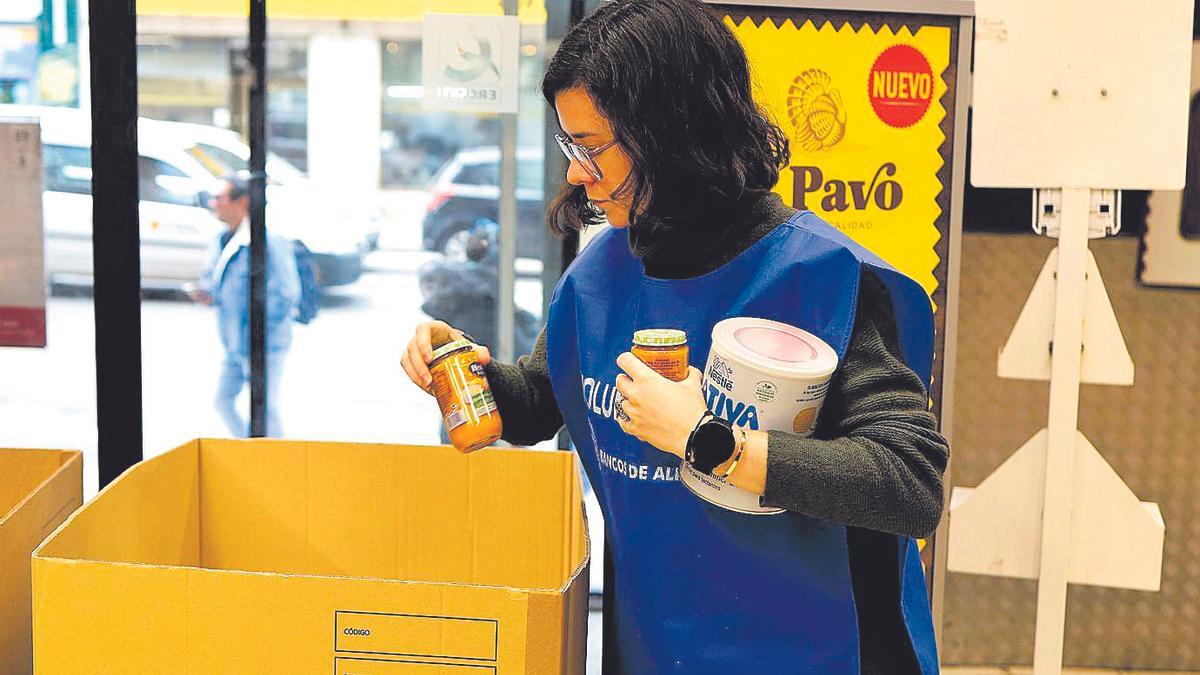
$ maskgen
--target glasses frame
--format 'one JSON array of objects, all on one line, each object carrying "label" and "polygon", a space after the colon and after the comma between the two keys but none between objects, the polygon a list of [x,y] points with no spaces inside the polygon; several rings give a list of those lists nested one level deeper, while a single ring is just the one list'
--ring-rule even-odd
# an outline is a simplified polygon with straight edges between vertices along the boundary
[{"label": "glasses frame", "polygon": [[616,139],[595,148],[589,148],[576,143],[561,135],[556,133],[554,137],[563,153],[569,161],[578,161],[588,174],[596,180],[603,180],[604,174],[595,160],[596,156],[617,144]]}]

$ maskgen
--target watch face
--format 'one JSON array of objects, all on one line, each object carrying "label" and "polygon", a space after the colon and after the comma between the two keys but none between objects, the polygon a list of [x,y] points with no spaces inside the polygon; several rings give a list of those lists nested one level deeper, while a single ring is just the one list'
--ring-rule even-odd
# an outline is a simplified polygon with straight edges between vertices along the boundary
[{"label": "watch face", "polygon": [[732,428],[722,420],[713,420],[704,424],[697,430],[694,440],[695,456],[694,465],[697,469],[707,473],[727,460],[732,456],[736,446],[736,442]]}]

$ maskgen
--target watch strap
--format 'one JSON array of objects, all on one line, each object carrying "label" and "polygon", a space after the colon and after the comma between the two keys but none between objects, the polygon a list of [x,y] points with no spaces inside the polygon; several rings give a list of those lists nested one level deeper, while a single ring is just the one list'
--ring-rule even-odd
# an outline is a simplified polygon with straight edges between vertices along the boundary
[{"label": "watch strap", "polygon": [[698,422],[694,426],[688,437],[685,447],[685,461],[694,465],[695,461],[695,437],[700,428],[706,423],[717,416],[709,410],[705,410]]},{"label": "watch strap", "polygon": [[734,428],[735,434],[740,434],[740,438],[737,442],[736,449],[731,459],[727,461],[728,465],[726,469],[719,474],[714,473],[715,476],[722,479],[728,479],[732,474],[738,465],[744,453],[747,443],[747,433],[744,427],[739,426]]}]

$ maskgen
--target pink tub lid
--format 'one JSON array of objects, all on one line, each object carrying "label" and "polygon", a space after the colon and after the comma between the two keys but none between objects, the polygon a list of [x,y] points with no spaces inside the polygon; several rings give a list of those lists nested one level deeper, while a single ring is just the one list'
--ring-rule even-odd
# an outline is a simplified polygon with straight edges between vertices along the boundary
[{"label": "pink tub lid", "polygon": [[747,362],[757,368],[782,376],[818,376],[830,374],[835,370],[838,362],[836,352],[822,340],[814,335],[793,326],[769,320],[749,317],[736,317],[719,322],[713,329],[713,345],[731,356]]},{"label": "pink tub lid", "polygon": [[793,363],[801,363],[815,360],[818,356],[818,351],[806,337],[772,326],[751,325],[738,328],[733,331],[733,338],[744,347],[758,355],[778,361]]}]

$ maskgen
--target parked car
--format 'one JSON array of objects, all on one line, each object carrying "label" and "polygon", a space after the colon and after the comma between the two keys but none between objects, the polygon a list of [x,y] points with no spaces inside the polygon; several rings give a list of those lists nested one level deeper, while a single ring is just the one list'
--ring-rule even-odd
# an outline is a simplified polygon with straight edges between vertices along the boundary
[{"label": "parked car", "polygon": [[[207,209],[207,201],[219,188],[219,178],[204,162],[189,125],[138,119],[140,248],[143,287],[177,289],[197,280],[206,263],[208,250],[222,226]],[[43,210],[46,269],[52,283],[92,284],[92,180],[90,116],[77,109],[0,105],[0,117],[38,118],[41,126],[44,171]],[[318,282],[324,286],[347,284],[361,277],[366,245],[360,234],[342,230],[324,219],[303,215],[288,203],[301,200],[278,183],[268,189],[268,223],[273,230],[286,238],[302,241],[313,253],[318,266]]]},{"label": "parked car", "polygon": [[[381,212],[378,203],[342,200],[310,179],[308,175],[274,152],[269,152],[265,169],[269,178],[268,199],[275,202],[283,218],[322,219],[325,227],[336,227],[363,238],[369,250],[377,249],[380,235]],[[250,149],[237,132],[207,125],[176,123],[162,123],[188,137],[193,143],[189,151],[215,175],[219,176],[248,169]]]},{"label": "parked car", "polygon": [[[480,219],[498,221],[500,151],[495,146],[461,150],[441,168],[429,184],[429,200],[422,226],[423,246],[426,250],[436,251],[458,260],[465,260],[465,251],[471,228]],[[543,153],[537,149],[522,149],[517,151],[517,257],[542,258],[547,230],[545,223],[544,176]]]}]

